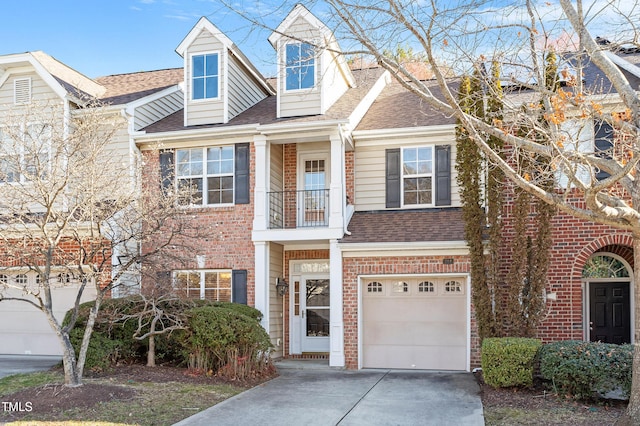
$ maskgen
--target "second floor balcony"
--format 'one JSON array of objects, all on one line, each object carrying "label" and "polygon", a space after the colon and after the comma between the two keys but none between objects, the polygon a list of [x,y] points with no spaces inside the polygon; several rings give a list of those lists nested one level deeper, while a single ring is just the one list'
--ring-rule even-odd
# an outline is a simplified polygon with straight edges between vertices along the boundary
[{"label": "second floor balcony", "polygon": [[268,229],[283,229],[306,228],[327,227],[329,224],[329,189],[314,189],[312,190],[295,190],[268,192],[267,195],[268,204],[267,208],[268,214]]}]

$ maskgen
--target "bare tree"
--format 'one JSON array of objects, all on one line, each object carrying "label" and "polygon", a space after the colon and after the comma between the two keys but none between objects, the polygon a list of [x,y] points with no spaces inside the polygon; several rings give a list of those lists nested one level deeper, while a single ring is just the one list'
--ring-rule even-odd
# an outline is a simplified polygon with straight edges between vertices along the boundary
[{"label": "bare tree", "polygon": [[[640,96],[618,64],[614,53],[616,49],[627,46],[640,47],[638,28],[638,3],[631,1],[581,1],[535,2],[531,0],[519,2],[416,0],[329,0],[307,3],[337,34],[346,55],[368,56],[387,70],[403,86],[446,115],[456,117],[488,161],[499,168],[513,184],[569,215],[629,232],[633,235],[635,269],[640,265],[640,183],[637,178],[640,159]],[[496,60],[502,63],[502,86],[507,88],[501,107],[502,119],[484,120],[471,114],[460,105],[448,75],[450,68],[470,75],[474,68],[486,77],[485,90],[492,90],[491,74],[485,64]],[[632,393],[627,414],[636,423],[640,423],[640,273],[634,273],[635,303],[635,343]],[[394,54],[398,46],[410,46],[424,58],[437,82],[439,96]],[[615,130],[614,146],[605,152],[585,148],[585,135],[593,132],[593,120],[607,123]],[[544,56],[553,50],[560,55],[558,81],[563,87],[554,92],[546,86]],[[593,84],[582,80],[587,68],[597,71],[601,78]],[[591,30],[616,34],[607,41],[597,40]],[[490,136],[499,139],[508,150],[495,150],[489,142]],[[269,27],[267,19],[253,18],[253,24]],[[521,169],[519,158],[526,158],[530,166]],[[553,179],[557,184],[551,188],[545,183]]]},{"label": "bare tree", "polygon": [[[82,385],[83,371],[91,333],[103,299],[114,292],[139,291],[141,273],[155,266],[160,258],[170,259],[190,253],[189,236],[192,228],[187,225],[187,212],[177,204],[179,194],[175,191],[161,191],[158,171],[156,181],[141,185],[138,179],[142,167],[155,167],[139,158],[131,158],[128,150],[117,149],[118,133],[127,127],[120,113],[90,102],[86,108],[65,112],[60,105],[34,102],[26,107],[4,113],[0,122],[0,264],[4,269],[0,277],[0,301],[18,301],[26,303],[42,312],[59,340],[62,351],[66,386]],[[79,352],[75,352],[69,334],[77,321],[80,302],[86,299],[96,299],[88,318]],[[63,289],[76,292],[69,321],[65,325],[56,313]]]}]

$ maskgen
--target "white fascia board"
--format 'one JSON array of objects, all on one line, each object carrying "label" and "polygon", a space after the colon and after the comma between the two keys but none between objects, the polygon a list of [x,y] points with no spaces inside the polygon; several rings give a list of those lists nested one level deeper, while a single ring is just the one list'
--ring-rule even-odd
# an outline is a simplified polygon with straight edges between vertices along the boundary
[{"label": "white fascia board", "polygon": [[373,103],[381,93],[385,87],[389,84],[391,80],[390,73],[385,70],[380,77],[358,104],[349,117],[350,125],[352,129],[356,128]]},{"label": "white fascia board", "polygon": [[249,124],[240,126],[226,126],[218,128],[205,128],[190,130],[180,130],[168,132],[151,133],[141,132],[137,132],[132,135],[138,145],[146,143],[165,141],[176,141],[195,138],[200,138],[208,136],[215,137],[236,136],[240,136],[244,135],[251,136],[256,133],[257,124]]},{"label": "white fascia board", "polygon": [[614,64],[635,76],[640,78],[640,67],[633,64],[621,57],[610,51],[603,51],[604,55],[614,63]]},{"label": "white fascia board", "polygon": [[337,243],[344,257],[369,256],[374,256],[378,257],[383,256],[398,255],[399,252],[404,252],[407,256],[409,251],[412,255],[421,255],[423,256],[436,255],[440,256],[445,255],[469,255],[469,249],[465,241],[440,241],[436,242],[401,242],[367,243]]},{"label": "white fascia board", "polygon": [[276,95],[276,91],[269,85],[264,77],[243,53],[234,43],[231,48],[228,50],[232,56],[236,58],[251,75],[257,80],[267,93],[271,95]]},{"label": "white fascia board", "polygon": [[287,37],[286,32],[295,20],[300,17],[306,20],[309,24],[317,29],[322,33],[327,41],[333,34],[329,28],[321,21],[317,18],[305,7],[298,2],[287,16],[272,33],[268,38],[268,40],[273,47],[277,49],[277,43],[282,37]]},{"label": "white fascia board", "polygon": [[367,141],[370,141],[378,139],[399,138],[422,136],[439,136],[454,135],[456,124],[446,124],[448,125],[426,126],[403,128],[378,129],[370,130],[353,131],[353,138],[357,141],[358,145],[365,146]]},{"label": "white fascia board", "polygon": [[131,102],[123,105],[127,113],[133,115],[135,109],[148,103],[152,102],[181,90],[179,85],[174,85],[162,90],[152,94]]},{"label": "white fascia board", "polygon": [[175,50],[183,59],[187,49],[199,35],[201,31],[206,29],[209,32],[215,37],[227,48],[231,48],[233,42],[204,16],[203,15]]},{"label": "white fascia board", "polygon": [[[0,58],[0,65],[9,65],[16,63],[27,63],[33,67],[35,71],[50,87],[61,99],[66,99],[68,95],[67,91],[62,86],[40,63],[34,56],[29,53],[24,53],[22,54],[18,54],[2,56]],[[6,72],[12,73],[13,70],[10,69]],[[22,65],[20,69],[24,69]]]}]

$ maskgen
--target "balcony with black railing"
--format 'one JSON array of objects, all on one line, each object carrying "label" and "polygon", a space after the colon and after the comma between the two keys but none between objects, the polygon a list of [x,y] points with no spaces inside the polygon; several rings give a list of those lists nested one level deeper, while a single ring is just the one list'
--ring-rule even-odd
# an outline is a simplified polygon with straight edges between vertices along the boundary
[{"label": "balcony with black railing", "polygon": [[267,193],[268,201],[268,229],[288,229],[322,227],[327,227],[329,222],[329,189],[318,189],[316,190],[280,191]]}]

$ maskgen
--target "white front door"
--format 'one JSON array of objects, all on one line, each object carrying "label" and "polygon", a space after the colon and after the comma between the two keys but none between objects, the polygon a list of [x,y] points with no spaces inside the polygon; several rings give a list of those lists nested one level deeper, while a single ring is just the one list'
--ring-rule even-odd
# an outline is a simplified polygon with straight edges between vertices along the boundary
[{"label": "white front door", "polygon": [[301,159],[302,172],[300,176],[300,187],[304,190],[299,193],[298,208],[298,222],[299,226],[304,227],[327,226],[328,222],[328,195],[326,178],[328,162],[324,155],[305,155]]},{"label": "white front door", "polygon": [[301,283],[300,302],[301,340],[302,352],[329,352],[330,311],[330,280],[326,277],[303,277]]}]

